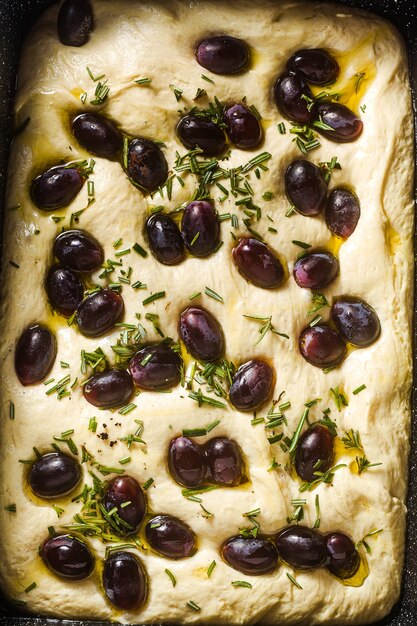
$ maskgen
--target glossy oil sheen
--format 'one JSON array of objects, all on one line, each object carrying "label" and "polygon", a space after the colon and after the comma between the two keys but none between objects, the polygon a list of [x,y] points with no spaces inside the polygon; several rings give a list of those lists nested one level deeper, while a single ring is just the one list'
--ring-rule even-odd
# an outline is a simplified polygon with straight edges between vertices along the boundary
[{"label": "glossy oil sheen", "polygon": [[181,232],[184,243],[190,253],[195,256],[204,257],[214,252],[219,242],[220,226],[217,214],[214,209],[213,205],[207,201],[193,201],[187,205],[184,211],[181,226]]},{"label": "glossy oil sheen", "polygon": [[136,479],[128,475],[114,477],[108,484],[106,493],[103,502],[107,512],[116,507],[118,517],[131,527],[125,529],[125,534],[130,534],[136,531],[142,521],[146,511],[147,504],[146,497],[141,487]]},{"label": "glossy oil sheen", "polygon": [[86,579],[93,572],[95,563],[93,555],[85,543],[70,535],[60,535],[47,539],[40,550],[40,555],[43,560],[49,569],[59,577],[73,581],[78,581]]},{"label": "glossy oil sheen", "polygon": [[236,442],[225,437],[215,437],[205,444],[205,457],[210,478],[215,484],[231,487],[235,486],[241,483],[244,477],[244,466],[241,452],[239,447]]},{"label": "glossy oil sheen", "polygon": [[76,487],[80,480],[82,474],[80,465],[73,457],[60,453],[53,452],[42,456],[32,464],[29,474],[29,484],[34,494],[41,498],[55,498],[69,493]]},{"label": "glossy oil sheen", "polygon": [[179,332],[182,339],[188,352],[195,358],[202,361],[212,362],[217,360],[223,355],[224,349],[224,337],[222,329],[218,321],[208,310],[198,307],[189,307],[180,315]]},{"label": "glossy oil sheen", "polygon": [[115,323],[119,321],[123,314],[124,308],[124,304],[121,296],[109,289],[104,289],[85,298],[79,306],[77,312],[76,318],[78,327],[82,334],[95,337],[103,334],[112,328]]},{"label": "glossy oil sheen", "polygon": [[129,178],[147,192],[152,192],[165,183],[168,173],[168,166],[164,155],[158,144],[146,139],[135,139],[130,142],[128,149],[128,163],[127,170]]},{"label": "glossy oil sheen", "polygon": [[65,0],[60,9],[57,21],[57,30],[60,42],[64,45],[78,47],[85,45],[88,41],[94,25],[93,13],[91,5],[88,0]]},{"label": "glossy oil sheen", "polygon": [[183,522],[178,518],[167,515],[158,515],[150,520],[147,524],[145,530],[146,538],[151,548],[160,554],[168,558],[175,559],[185,558],[191,556],[194,551],[196,539],[191,529]]},{"label": "glossy oil sheen", "polygon": [[360,557],[354,543],[346,534],[339,532],[334,532],[326,535],[326,545],[329,559],[326,567],[332,574],[343,580],[351,578],[357,571],[360,565]]},{"label": "glossy oil sheen", "polygon": [[301,435],[296,448],[295,463],[296,472],[301,479],[307,482],[311,482],[317,479],[318,475],[314,472],[326,472],[332,465],[334,454],[333,438],[329,430],[324,426],[317,424],[312,426]]},{"label": "glossy oil sheen", "polygon": [[83,387],[83,394],[85,399],[91,404],[100,408],[107,408],[116,407],[122,404],[127,404],[132,395],[133,391],[133,381],[130,373],[125,370],[117,369],[111,369],[91,376]]},{"label": "glossy oil sheen", "polygon": [[344,358],[346,351],[346,345],[339,333],[329,326],[325,325],[317,326],[307,328],[301,333],[299,341],[299,348],[302,355],[309,363],[318,367],[326,368],[338,365]]},{"label": "glossy oil sheen", "polygon": [[98,268],[104,262],[104,251],[102,246],[93,236],[86,232],[81,230],[69,230],[63,232],[55,238],[53,249],[53,253],[63,265],[75,271],[84,272],[92,271]]},{"label": "glossy oil sheen", "polygon": [[294,278],[298,285],[303,288],[317,289],[321,289],[327,286],[335,280],[339,272],[339,264],[337,258],[332,254],[328,252],[313,252],[302,256],[294,265],[293,272]]},{"label": "glossy oil sheen", "polygon": [[54,266],[49,270],[46,280],[46,289],[49,301],[53,309],[65,317],[70,317],[78,307],[83,298],[84,292],[84,287],[78,275],[68,268]]},{"label": "glossy oil sheen", "polygon": [[347,189],[341,188],[332,189],[327,201],[325,214],[327,226],[337,236],[346,239],[354,232],[360,217],[360,207],[358,198],[352,192]]},{"label": "glossy oil sheen", "polygon": [[322,121],[334,130],[330,130],[318,129],[320,133],[330,140],[339,143],[345,143],[355,141],[362,134],[363,128],[363,123],[356,114],[343,104],[330,102],[319,104],[317,108],[317,114]]},{"label": "glossy oil sheen", "polygon": [[173,351],[168,345],[162,344],[157,344],[148,346],[139,350],[131,360],[129,364],[129,370],[136,385],[148,390],[169,389],[179,384],[181,377],[180,371],[181,365],[181,359],[178,353]]},{"label": "glossy oil sheen", "polygon": [[31,186],[31,197],[34,204],[39,208],[45,210],[53,210],[63,208],[69,205],[78,194],[83,186],[85,180],[77,169],[61,166],[56,166],[46,171],[34,179]]},{"label": "glossy oil sheen", "polygon": [[199,148],[202,150],[202,154],[206,156],[217,156],[221,154],[225,147],[226,139],[223,130],[216,124],[210,120],[200,117],[189,115],[185,115],[179,122],[177,126],[177,134],[180,140],[187,149],[192,150]]},{"label": "glossy oil sheen", "polygon": [[224,113],[224,121],[227,127],[227,133],[232,144],[241,149],[252,149],[258,146],[262,139],[262,129],[258,118],[247,107],[239,103],[226,106]]},{"label": "glossy oil sheen", "polygon": [[307,48],[299,50],[292,55],[288,61],[287,65],[289,70],[298,74],[305,80],[312,84],[321,85],[325,85],[334,82],[338,77],[340,69],[337,62],[326,50],[318,48]]},{"label": "glossy oil sheen", "polygon": [[278,564],[278,554],[276,549],[272,542],[260,537],[254,538],[247,538],[240,536],[235,536],[228,539],[223,545],[221,549],[221,554],[226,563],[236,570],[248,575],[259,575],[271,573],[275,570]]},{"label": "glossy oil sheen", "polygon": [[180,484],[186,487],[195,487],[201,485],[205,478],[207,470],[206,461],[203,449],[192,440],[186,437],[177,437],[170,442],[168,453],[168,463],[169,469],[174,479]]},{"label": "glossy oil sheen", "polygon": [[51,369],[55,360],[57,348],[54,334],[46,327],[40,324],[36,324],[27,327],[20,336],[16,346],[14,363],[16,373],[20,381],[24,385],[30,385],[42,381]]},{"label": "glossy oil sheen", "polygon": [[266,402],[269,398],[271,394],[274,380],[274,370],[267,362],[259,359],[253,359],[240,366],[233,378],[229,394],[231,403],[238,409],[244,411],[251,411],[256,409]]},{"label": "glossy oil sheen", "polygon": [[129,552],[114,552],[104,561],[103,576],[103,586],[107,597],[112,604],[117,608],[121,610],[128,611],[140,608],[145,602],[147,595],[147,578],[143,565],[135,555]]},{"label": "glossy oil sheen", "polygon": [[247,44],[242,40],[226,35],[212,37],[201,40],[197,46],[196,55],[197,62],[203,67],[216,74],[224,75],[237,73],[245,69],[249,62],[250,54]]},{"label": "glossy oil sheen", "polygon": [[315,117],[314,106],[310,111],[308,107],[308,101],[303,96],[307,97],[310,100],[314,99],[309,85],[299,75],[292,73],[287,73],[278,78],[274,87],[274,94],[275,102],[278,108],[285,117],[299,124],[306,124],[312,122]]},{"label": "glossy oil sheen", "polygon": [[281,559],[286,563],[296,569],[304,571],[316,569],[325,565],[327,559],[326,540],[318,531],[304,526],[298,525],[286,527],[277,534],[275,542]]},{"label": "glossy oil sheen", "polygon": [[285,276],[284,269],[280,261],[266,244],[252,237],[246,237],[240,239],[237,245],[233,248],[232,253],[233,259],[240,273],[250,282],[259,287],[266,289],[272,289],[280,286]]}]

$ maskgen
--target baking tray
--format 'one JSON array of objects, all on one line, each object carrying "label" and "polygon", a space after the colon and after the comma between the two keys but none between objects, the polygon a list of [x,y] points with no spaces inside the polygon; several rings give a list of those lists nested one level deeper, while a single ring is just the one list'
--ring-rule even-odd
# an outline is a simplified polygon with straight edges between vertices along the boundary
[{"label": "baking tray", "polygon": [[[37,17],[51,4],[54,0],[0,0],[0,208],[3,215],[9,145],[12,139],[12,109],[16,76],[22,41]],[[405,565],[401,597],[388,616],[372,626],[417,626],[417,620],[417,313],[417,285],[414,297],[414,330],[413,334],[414,360],[412,436],[412,445],[410,455],[410,465],[408,503],[408,515]],[[381,15],[391,21],[401,32],[406,42],[409,56],[414,112],[417,116],[417,0],[338,0],[338,4],[365,9]],[[17,611],[0,604],[0,626],[111,626],[109,622],[70,620],[60,620],[42,617],[18,615]],[[417,125],[415,125],[415,144],[417,152]],[[3,220],[1,214],[0,225],[0,247],[1,245],[1,229]],[[417,200],[417,178],[415,184],[415,197]],[[415,250],[417,241],[415,236]],[[417,265],[415,271],[417,276]]]}]

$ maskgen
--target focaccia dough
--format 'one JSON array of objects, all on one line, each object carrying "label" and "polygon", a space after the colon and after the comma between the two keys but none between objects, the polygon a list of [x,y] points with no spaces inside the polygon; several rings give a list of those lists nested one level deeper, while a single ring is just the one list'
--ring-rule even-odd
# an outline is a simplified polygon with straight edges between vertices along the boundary
[{"label": "focaccia dough", "polygon": [[[1,315],[2,452],[1,456],[0,559],[1,584],[10,599],[25,602],[29,611],[47,615],[141,623],[164,622],[228,624],[361,624],[385,616],[399,595],[403,562],[406,488],[410,422],[413,204],[412,194],[413,160],[411,100],[404,45],[392,27],[381,19],[337,5],[273,1],[134,1],[92,0],[96,26],[88,44],[78,49],[61,45],[56,34],[57,5],[46,12],[29,35],[22,55],[15,106],[16,124],[31,116],[28,126],[15,140],[11,150],[5,223]],[[310,414],[317,420],[327,406],[340,431],[359,430],[368,460],[383,464],[357,475],[349,467],[354,457],[342,449],[337,462],[349,464],[335,473],[333,485],[321,484],[312,492],[306,492],[305,524],[315,524],[314,499],[320,495],[321,531],[342,530],[357,541],[372,530],[384,530],[370,540],[369,575],[361,587],[344,586],[323,570],[301,573],[282,565],[272,574],[251,578],[232,569],[220,559],[219,544],[248,523],[242,514],[259,507],[262,531],[270,534],[283,527],[293,511],[290,499],[299,497],[299,484],[284,468],[288,457],[278,445],[269,446],[263,425],[251,426],[251,414],[197,405],[180,385],[169,394],[143,392],[134,400],[138,407],[127,415],[93,409],[76,386],[69,397],[46,396],[43,383],[22,388],[14,372],[13,359],[17,337],[30,322],[46,322],[57,334],[58,354],[50,378],[80,377],[80,351],[102,347],[110,357],[120,329],[94,340],[86,338],[49,309],[43,277],[52,262],[52,243],[62,226],[68,228],[71,214],[87,205],[87,184],[68,209],[49,213],[38,210],[28,196],[32,178],[58,162],[90,157],[72,137],[69,118],[77,112],[101,109],[90,104],[96,87],[85,68],[108,79],[109,95],[103,109],[128,135],[162,141],[169,168],[174,167],[176,151],[186,152],[174,133],[179,109],[190,108],[198,86],[224,102],[246,98],[262,113],[265,141],[254,153],[233,149],[227,167],[241,165],[263,150],[270,152],[269,170],[250,180],[264,217],[254,227],[285,260],[290,270],[300,250],[291,241],[303,240],[315,247],[335,245],[323,218],[285,217],[284,169],[301,155],[290,134],[281,135],[276,128],[282,118],[273,101],[271,87],[291,54],[301,47],[323,47],[334,53],[342,68],[341,78],[333,88],[364,120],[364,132],[357,142],[341,145],[321,138],[321,147],[307,156],[316,163],[337,157],[343,168],[332,175],[330,188],[341,184],[353,187],[361,202],[361,216],[354,234],[339,248],[340,275],[325,292],[328,299],[344,294],[363,298],[376,309],[382,328],[380,339],[367,349],[352,351],[341,366],[327,373],[306,363],[298,352],[298,337],[310,318],[311,292],[298,287],[291,276],[279,290],[256,289],[239,275],[231,260],[230,221],[222,222],[222,249],[205,259],[189,257],[178,267],[161,266],[150,253],[145,260],[133,251],[123,258],[124,267],[133,267],[132,277],[147,284],[148,291],[124,287],[125,321],[135,323],[135,313],[158,313],[164,333],[177,339],[177,319],[194,291],[204,294],[197,300],[220,320],[226,339],[226,357],[238,364],[258,355],[271,358],[277,373],[275,400],[283,390],[292,407],[286,413],[291,436],[308,399],[322,398]],[[100,585],[100,568],[86,582],[70,583],[53,576],[40,561],[38,548],[47,536],[47,527],[68,525],[81,507],[69,497],[51,501],[35,500],[26,484],[26,467],[17,461],[32,457],[32,446],[46,452],[54,436],[74,428],[73,439],[107,465],[114,466],[129,453],[133,460],[123,468],[142,484],[152,476],[154,483],[147,493],[151,510],[179,516],[196,532],[199,549],[193,557],[174,562],[146,551],[139,552],[149,576],[149,598],[142,611],[121,613],[107,603]],[[207,519],[198,503],[185,499],[169,473],[165,459],[169,441],[184,428],[202,427],[217,418],[222,421],[208,437],[225,435],[236,440],[245,454],[250,482],[241,488],[215,490],[202,495],[204,507],[215,515]],[[162,204],[168,212],[189,199],[196,183],[188,175],[183,189],[174,181],[172,199],[144,196],[127,179],[119,163],[95,157],[95,202],[80,216],[79,227],[93,234],[105,247],[106,258],[114,258],[113,242],[122,237],[124,248],[144,241],[143,230],[149,207]],[[215,85],[201,79],[206,72],[194,59],[195,45],[203,36],[224,33],[244,39],[252,49],[253,63],[249,70],[236,76],[210,75]],[[289,335],[289,340],[270,333],[254,348],[259,326],[242,315],[270,316],[276,330]],[[137,445],[128,450],[119,439],[135,431],[135,419],[143,420],[148,455]],[[239,234],[247,234],[233,196],[219,204],[220,191],[213,194],[218,212],[239,214]],[[329,390],[338,386],[346,393],[350,404],[338,412]],[[148,294],[165,289],[167,296],[144,308],[142,301]],[[87,539],[99,560],[106,548],[99,540]],[[204,295],[206,285],[223,296],[224,304]],[[253,589],[231,586],[234,580],[249,580]],[[95,415],[98,423],[97,434],[88,430],[89,419]],[[356,95],[355,74],[362,72],[366,74]],[[213,558],[218,563],[209,579],[205,573]],[[151,77],[149,86],[136,85],[135,78]],[[184,90],[178,103],[169,85]],[[178,582],[174,589],[165,569],[172,570]],[[293,586],[285,573],[294,574],[302,589]],[[265,190],[275,193],[271,202],[261,199]],[[190,599],[202,608],[198,613],[187,606]],[[15,419],[9,420],[9,402],[15,405]],[[268,472],[273,456],[281,466]],[[364,383],[367,388],[355,396],[352,391]],[[59,521],[53,503],[64,509]],[[269,214],[278,233],[270,233]],[[60,360],[70,363],[70,369],[61,369]],[[28,593],[24,591],[33,581],[38,585]],[[15,514],[4,508],[16,503]],[[149,337],[157,338],[148,322]],[[58,224],[51,215],[65,217]],[[79,99],[87,91],[86,105]]]}]

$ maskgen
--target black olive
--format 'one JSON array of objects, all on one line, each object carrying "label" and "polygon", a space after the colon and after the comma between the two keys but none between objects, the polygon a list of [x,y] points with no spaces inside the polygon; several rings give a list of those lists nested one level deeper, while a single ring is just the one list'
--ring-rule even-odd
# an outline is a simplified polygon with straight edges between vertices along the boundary
[{"label": "black olive", "polygon": [[168,265],[173,265],[182,261],[185,255],[184,244],[178,227],[171,217],[162,213],[156,213],[149,218],[146,223],[146,232],[151,250],[156,259],[161,263]]},{"label": "black olive", "polygon": [[332,318],[337,328],[344,339],[349,342],[358,347],[364,347],[368,346],[377,340],[380,334],[381,328],[379,319],[376,313],[372,307],[364,301],[356,298],[350,298],[344,297],[333,304],[331,312]]},{"label": "black olive", "polygon": [[215,361],[221,357],[224,351],[224,338],[222,329],[216,318],[208,311],[202,308],[196,307],[188,307],[180,316],[179,332],[182,339],[188,352],[198,360],[211,362]]},{"label": "black olive", "polygon": [[146,139],[135,139],[130,142],[128,150],[128,160],[127,171],[130,179],[135,183],[148,192],[153,192],[166,181],[168,173],[168,166],[164,155],[158,144]]},{"label": "black olive", "polygon": [[201,485],[206,475],[207,470],[205,456],[202,448],[190,439],[186,437],[177,437],[170,442],[168,454],[168,463],[170,471],[175,480],[180,484],[187,487],[195,487]]},{"label": "black olive", "polygon": [[244,411],[251,411],[256,409],[267,401],[271,394],[274,380],[274,370],[267,362],[257,359],[253,359],[240,366],[233,378],[229,393],[231,403],[238,409]]},{"label": "black olive", "polygon": [[226,563],[235,569],[247,575],[260,575],[270,573],[276,569],[278,562],[278,554],[274,545],[269,541],[261,537],[253,538],[251,537],[235,536],[230,538],[222,545],[221,554]]},{"label": "black olive", "polygon": [[206,201],[194,201],[189,204],[185,208],[182,220],[181,229],[182,237],[187,248],[192,255],[200,257],[206,256],[215,251],[219,241],[220,227],[218,217],[211,203]]},{"label": "black olive", "polygon": [[54,210],[68,206],[80,191],[85,181],[85,179],[77,169],[71,167],[57,166],[46,171],[34,179],[31,186],[31,198],[35,205],[41,209],[46,210]]},{"label": "black olive", "polygon": [[357,197],[349,190],[342,188],[337,188],[332,190],[328,198],[325,212],[326,222],[330,230],[337,236],[347,239],[354,231],[360,217],[360,206]]},{"label": "black olive", "polygon": [[68,494],[74,489],[81,479],[81,468],[78,462],[74,458],[64,454],[55,452],[53,453],[45,454],[35,461],[31,467],[29,475],[29,484],[34,494],[41,498],[53,498]]},{"label": "black olive", "polygon": [[293,121],[303,125],[312,122],[315,118],[315,107],[310,105],[313,101],[313,95],[307,83],[299,75],[292,73],[288,73],[281,76],[276,82],[274,88],[274,95],[276,104],[283,115]]},{"label": "black olive", "polygon": [[65,0],[61,7],[58,15],[57,26],[58,35],[61,42],[65,45],[79,47],[85,45],[89,39],[94,26],[94,20],[91,6],[89,0]]},{"label": "black olive", "polygon": [[322,170],[314,164],[304,159],[299,159],[290,164],[285,174],[285,188],[288,199],[298,212],[306,216],[316,215],[322,212],[326,204],[327,186]]},{"label": "black olive", "polygon": [[225,147],[226,139],[223,130],[216,124],[210,120],[200,117],[189,115],[185,115],[179,122],[177,126],[177,133],[184,146],[190,150],[200,148],[205,156],[217,156],[221,154]]},{"label": "black olive", "polygon": [[360,557],[352,540],[346,534],[339,532],[334,532],[327,535],[326,539],[327,551],[329,556],[329,560],[326,567],[334,575],[343,580],[351,578],[357,571],[360,565]]},{"label": "black olive", "polygon": [[227,35],[223,35],[204,39],[197,45],[196,56],[197,62],[203,67],[216,74],[234,74],[239,72],[247,67],[250,59],[250,54],[247,44],[241,40]]},{"label": "black olive", "polygon": [[120,320],[124,310],[124,304],[121,296],[109,289],[104,289],[89,296],[82,301],[78,308],[76,316],[78,327],[82,334],[89,336],[98,336],[103,334],[112,328],[116,322]]},{"label": "black olive", "polygon": [[363,130],[363,123],[349,108],[342,104],[331,102],[323,102],[317,106],[317,114],[320,120],[333,130],[319,128],[318,131],[331,141],[342,143],[355,141],[361,134]]},{"label": "black olive", "polygon": [[95,562],[92,554],[86,544],[71,535],[61,535],[47,539],[40,549],[40,555],[43,560],[49,569],[53,571],[59,577],[76,581],[83,580],[91,574],[94,568]]},{"label": "black olive", "polygon": [[168,389],[178,385],[181,379],[181,359],[178,353],[173,351],[168,345],[162,344],[148,346],[139,350],[131,360],[129,364],[129,369],[134,381],[138,386],[148,390]]},{"label": "black olive", "polygon": [[130,553],[126,552],[114,552],[104,561],[103,576],[103,585],[105,593],[110,602],[118,609],[128,611],[136,609],[144,605],[147,595],[147,579],[145,571],[142,564],[137,557]]},{"label": "black olive", "polygon": [[151,548],[160,554],[168,558],[177,559],[188,557],[192,555],[195,550],[195,545],[196,541],[193,531],[183,522],[177,518],[167,515],[158,515],[150,520],[147,524],[145,530],[146,538]]},{"label": "black olive", "polygon": [[236,103],[226,107],[224,113],[224,121],[227,127],[227,133],[231,142],[237,147],[241,149],[251,149],[257,147],[260,143],[262,139],[262,128],[258,119],[252,111],[242,104]]},{"label": "black olive", "polygon": [[299,50],[292,55],[287,63],[288,69],[292,72],[299,74],[302,78],[310,83],[320,85],[325,85],[333,82],[337,79],[340,70],[337,62],[326,50],[320,49],[309,48]]},{"label": "black olive", "polygon": [[107,408],[115,407],[128,402],[133,392],[133,381],[131,375],[125,370],[115,369],[111,369],[91,376],[83,387],[83,395],[88,402],[96,407]]},{"label": "black olive", "polygon": [[117,509],[117,514],[121,520],[127,524],[126,528],[119,521],[119,526],[123,526],[124,530],[124,534],[130,534],[137,530],[145,515],[147,503],[145,494],[136,479],[127,475],[114,477],[109,483],[103,502],[107,511],[111,511],[115,506]]},{"label": "black olive", "polygon": [[96,155],[109,158],[113,157],[121,150],[123,143],[122,135],[113,122],[99,114],[93,113],[84,113],[77,116],[72,123],[72,131],[79,144],[88,151]]},{"label": "black olive", "polygon": [[15,352],[15,370],[20,382],[24,385],[30,385],[42,381],[51,369],[55,360],[57,350],[55,337],[49,329],[42,325],[37,325],[28,326],[22,333],[18,341]]},{"label": "black olive", "polygon": [[298,285],[303,288],[317,289],[321,289],[329,285],[337,276],[339,272],[339,264],[337,258],[332,254],[328,252],[310,252],[298,259],[294,265],[293,272],[294,277]]},{"label": "black olive", "polygon": [[298,476],[307,482],[312,482],[318,478],[317,472],[325,472],[330,469],[333,460],[334,452],[333,438],[328,428],[319,424],[316,424],[307,429],[301,436],[297,444],[295,460],[295,466]]},{"label": "black olive", "polygon": [[300,525],[296,526],[289,526],[281,530],[276,537],[276,544],[280,558],[285,562],[296,569],[303,570],[310,570],[319,568],[325,565],[327,559],[326,538],[316,530]]},{"label": "black olive", "polygon": [[299,348],[302,355],[308,362],[315,366],[324,368],[333,367],[339,364],[344,358],[346,351],[346,345],[339,333],[329,326],[325,325],[316,326],[307,328],[301,333],[299,341]]},{"label": "black olive", "polygon": [[233,248],[232,252],[233,258],[241,274],[249,281],[259,287],[267,289],[272,289],[280,286],[285,276],[284,269],[280,261],[268,247],[266,244],[252,237],[245,237],[240,239],[237,245]]},{"label": "black olive", "polygon": [[46,280],[46,289],[48,297],[53,309],[65,317],[70,317],[78,307],[83,298],[84,291],[84,287],[78,275],[68,268],[64,268],[57,266],[53,266],[49,271]]},{"label": "black olive", "polygon": [[55,238],[53,252],[62,264],[74,271],[85,272],[97,269],[104,262],[104,251],[100,243],[93,237],[84,231],[78,230],[69,230],[63,232]]},{"label": "black olive", "polygon": [[220,485],[231,486],[235,486],[241,483],[244,478],[244,466],[241,452],[239,447],[236,442],[225,437],[216,437],[207,442],[205,446],[205,457],[210,477],[213,482]]}]

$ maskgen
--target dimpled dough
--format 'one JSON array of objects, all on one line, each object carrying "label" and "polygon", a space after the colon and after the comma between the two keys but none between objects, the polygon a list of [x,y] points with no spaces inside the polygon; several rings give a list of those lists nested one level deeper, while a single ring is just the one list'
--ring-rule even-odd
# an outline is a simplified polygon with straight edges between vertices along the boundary
[{"label": "dimpled dough", "polygon": [[[30,115],[31,122],[12,144],[6,209],[20,204],[20,209],[6,211],[1,334],[2,431],[0,532],[0,581],[9,598],[26,602],[28,611],[55,616],[147,623],[159,621],[229,624],[360,624],[385,616],[399,595],[403,557],[410,414],[412,281],[413,177],[412,120],[406,54],[397,33],[381,19],[334,5],[290,2],[137,2],[94,0],[95,29],[88,44],[78,49],[61,45],[56,34],[57,5],[46,12],[29,35],[22,55],[15,109],[17,125]],[[283,527],[293,511],[290,499],[300,497],[299,484],[284,468],[288,458],[277,444],[269,445],[263,425],[251,426],[251,414],[197,405],[180,385],[169,394],[143,392],[134,400],[138,408],[126,415],[93,409],[76,386],[69,397],[46,396],[43,383],[22,388],[14,372],[13,358],[17,337],[30,322],[46,322],[57,334],[58,354],[50,378],[80,377],[80,351],[102,347],[110,357],[120,329],[90,340],[50,311],[44,288],[44,276],[52,261],[52,242],[63,226],[68,228],[71,213],[87,206],[87,184],[68,209],[51,213],[66,218],[58,224],[33,205],[28,194],[32,177],[58,162],[90,157],[71,136],[69,117],[83,110],[101,110],[91,104],[95,87],[85,68],[105,74],[111,91],[103,109],[128,134],[165,142],[164,152],[171,169],[175,163],[175,152],[186,153],[174,134],[180,108],[190,108],[198,86],[223,102],[246,97],[262,113],[265,143],[252,153],[233,149],[226,167],[238,166],[265,149],[273,155],[259,181],[252,172],[250,180],[264,215],[254,227],[287,262],[290,273],[299,250],[291,240],[307,241],[315,248],[333,242],[323,218],[285,217],[284,170],[300,153],[289,133],[281,136],[276,127],[283,120],[272,99],[271,88],[292,52],[304,46],[329,48],[342,66],[341,78],[334,88],[355,111],[365,104],[363,135],[356,142],[340,145],[321,138],[321,146],[307,157],[317,163],[337,156],[343,170],[334,172],[329,188],[343,184],[354,188],[361,202],[361,218],[353,235],[339,248],[340,275],[325,292],[328,300],[343,293],[363,298],[376,309],[383,329],[379,340],[367,349],[352,351],[342,365],[326,374],[305,362],[298,352],[298,336],[307,323],[312,292],[299,288],[291,276],[279,290],[261,290],[243,280],[231,261],[230,221],[222,222],[222,249],[205,259],[189,257],[177,267],[161,266],[150,253],[145,260],[133,251],[122,260],[133,269],[133,279],[146,283],[148,291],[123,286],[126,322],[135,322],[135,313],[158,313],[164,333],[177,339],[177,319],[194,291],[204,292],[194,303],[207,307],[219,320],[226,336],[226,357],[237,364],[256,356],[271,358],[277,372],[274,399],[291,400],[286,435],[292,435],[308,399],[322,398],[309,417],[317,420],[328,405],[340,432],[359,429],[367,458],[383,464],[357,476],[349,466],[355,458],[341,447],[337,462],[349,465],[336,471],[332,485],[322,484],[301,496],[307,498],[304,523],[312,526],[316,518],[314,498],[320,495],[321,531],[343,530],[356,541],[377,528],[384,531],[370,540],[369,575],[361,587],[343,586],[324,569],[301,574],[282,564],[271,575],[245,576],[220,560],[219,545],[249,522],[241,514],[259,507],[262,532],[272,533]],[[121,467],[117,462],[129,453],[133,460],[123,468],[141,482],[155,479],[147,494],[152,511],[180,516],[198,536],[198,550],[193,557],[175,562],[143,550],[139,553],[150,578],[147,604],[138,612],[119,612],[106,601],[100,585],[100,567],[86,582],[70,583],[53,576],[39,560],[38,547],[48,535],[47,527],[69,524],[80,506],[68,497],[52,501],[35,500],[26,486],[26,468],[17,460],[31,458],[33,445],[46,452],[54,436],[70,428],[78,448],[84,445],[103,464]],[[162,204],[169,212],[190,198],[196,182],[187,174],[183,189],[174,181],[172,199],[145,196],[128,181],[118,162],[97,158],[93,175],[96,201],[80,217],[79,227],[92,233],[105,247],[106,258],[114,258],[113,241],[123,237],[123,248],[144,241],[143,230],[149,207]],[[246,457],[249,483],[239,488],[215,490],[202,495],[204,507],[215,515],[207,519],[198,503],[187,500],[168,472],[166,457],[169,441],[183,429],[201,427],[218,418],[221,422],[201,443],[215,435],[237,440]],[[201,37],[221,32],[242,38],[250,45],[254,62],[248,71],[234,76],[214,76],[196,63],[193,50]],[[254,348],[259,326],[242,314],[271,316],[275,329],[288,334],[289,340],[270,333]],[[143,421],[148,454],[137,443],[129,451],[119,439],[135,431],[135,418]],[[221,191],[213,188],[217,211],[239,213],[239,234],[248,234],[232,195],[220,204]],[[347,395],[350,405],[338,412],[329,390],[339,385]],[[144,308],[141,300],[162,289],[167,296]],[[98,539],[87,540],[100,562],[106,548]],[[203,295],[207,285],[223,296],[224,304]],[[177,103],[169,84],[183,89],[183,98]],[[367,71],[356,95],[354,74]],[[88,430],[89,417],[97,416],[97,434]],[[250,581],[252,589],[231,586],[234,580]],[[150,86],[138,86],[133,79],[152,77]],[[214,558],[218,562],[209,580],[205,571]],[[164,569],[171,569],[178,583],[174,589]],[[202,607],[199,613],[185,606],[190,599]],[[266,189],[275,193],[272,202],[261,200]],[[303,590],[292,585],[286,573],[294,574]],[[9,420],[9,401],[15,404],[15,420]],[[65,509],[59,521],[52,503]],[[268,472],[273,456],[281,466]],[[213,85],[201,79],[202,72],[215,80]],[[35,580],[38,586],[27,594],[23,591]],[[355,396],[352,391],[364,383],[367,388]],[[83,91],[89,92],[85,106],[79,100]],[[268,232],[271,216],[278,233]],[[61,369],[60,360],[70,363],[70,369]],[[158,338],[147,322],[150,339]],[[16,514],[4,509],[15,502]],[[84,480],[91,481],[84,463]]]}]

